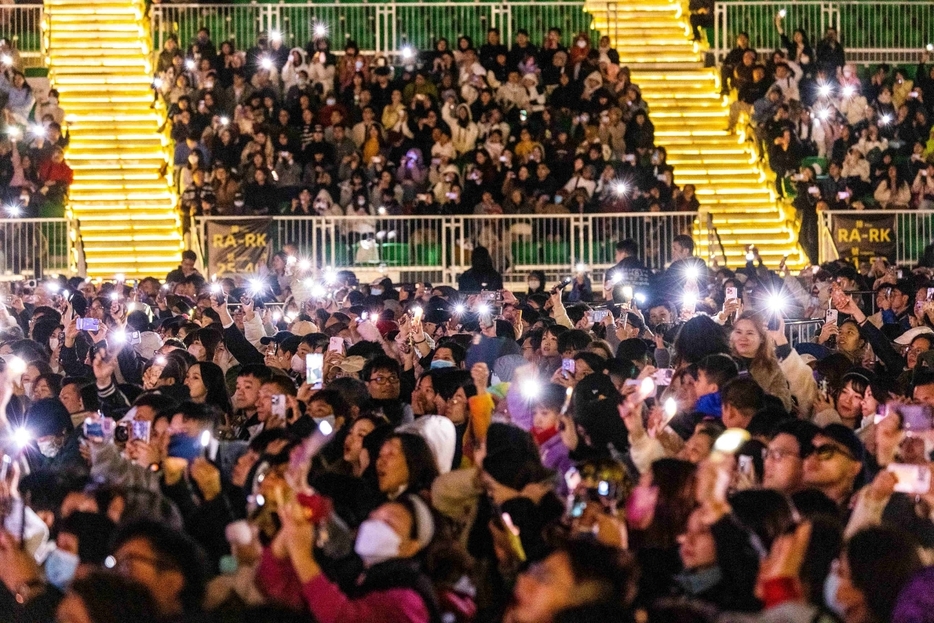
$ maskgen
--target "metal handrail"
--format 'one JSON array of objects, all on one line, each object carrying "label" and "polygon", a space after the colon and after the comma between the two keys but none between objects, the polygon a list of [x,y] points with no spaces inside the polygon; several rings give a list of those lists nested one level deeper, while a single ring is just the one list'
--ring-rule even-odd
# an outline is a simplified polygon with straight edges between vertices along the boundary
[{"label": "metal handrail", "polygon": [[779,11],[785,11],[784,28],[790,39],[793,29],[802,28],[808,35],[814,48],[829,26],[837,30],[848,62],[866,65],[883,62],[896,63],[917,63],[919,54],[929,42],[928,38],[934,30],[934,16],[927,1],[880,0],[872,2],[855,2],[808,0],[783,1],[777,0],[731,0],[715,4],[714,37],[711,47],[717,61],[721,61],[733,46],[737,34],[743,30],[750,35],[750,46],[766,54],[780,46],[779,34],[774,24],[774,18]]},{"label": "metal handrail", "polygon": [[407,280],[454,284],[458,275],[469,268],[472,247],[482,245],[489,250],[495,266],[512,282],[524,282],[530,270],[542,270],[550,280],[575,273],[579,264],[585,264],[595,283],[602,283],[603,273],[615,263],[615,243],[621,239],[632,238],[643,251],[644,262],[650,268],[661,269],[672,261],[670,242],[676,235],[693,231],[698,214],[694,212],[667,212],[663,213],[569,214],[482,216],[394,216],[390,215],[346,216],[196,217],[194,223],[206,263],[210,263],[212,238],[207,231],[209,223],[230,224],[267,219],[271,220],[269,240],[276,250],[287,244],[295,244],[302,255],[314,260],[319,266],[345,267],[368,274],[392,273]]}]

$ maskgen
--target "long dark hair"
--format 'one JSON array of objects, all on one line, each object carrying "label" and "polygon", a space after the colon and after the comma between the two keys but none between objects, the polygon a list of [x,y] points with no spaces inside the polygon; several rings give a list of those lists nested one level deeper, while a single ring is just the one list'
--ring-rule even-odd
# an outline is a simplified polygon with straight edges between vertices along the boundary
[{"label": "long dark hair", "polygon": [[194,364],[199,366],[202,382],[207,390],[207,394],[205,399],[205,403],[216,407],[226,416],[232,415],[233,410],[231,402],[226,389],[225,376],[221,367],[211,361],[204,361]]},{"label": "long dark hair", "polygon": [[712,354],[730,354],[730,346],[722,327],[707,316],[695,316],[682,325],[677,334],[674,343],[676,368],[682,365],[697,363],[705,357]]},{"label": "long dark hair", "polygon": [[488,249],[482,246],[478,246],[473,249],[471,257],[471,266],[473,270],[484,272],[490,272],[494,271],[493,261]]},{"label": "long dark hair", "polygon": [[[396,433],[386,438],[383,444],[397,438],[400,442],[409,474],[409,479],[406,490],[415,494],[424,491],[430,491],[432,483],[439,474],[435,458],[428,444],[421,436],[410,433]],[[376,457],[370,457],[374,463]]]}]

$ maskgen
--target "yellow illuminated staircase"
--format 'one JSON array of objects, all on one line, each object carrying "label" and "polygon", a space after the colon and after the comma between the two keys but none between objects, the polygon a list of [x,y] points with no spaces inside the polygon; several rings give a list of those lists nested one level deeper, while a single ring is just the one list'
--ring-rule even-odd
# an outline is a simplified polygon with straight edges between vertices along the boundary
[{"label": "yellow illuminated staircase", "polygon": [[[620,64],[631,69],[633,82],[639,85],[648,104],[657,144],[667,148],[668,162],[675,167],[675,180],[678,185],[695,184],[702,211],[709,211],[724,245],[729,266],[742,265],[746,244],[756,244],[764,261],[774,267],[784,254],[791,254],[788,261],[791,266],[803,265],[805,260],[797,245],[797,229],[776,201],[772,187],[742,138],[727,134],[728,108],[719,94],[719,76],[716,68],[705,68],[698,50],[691,40],[691,33],[680,3],[667,0],[637,0],[633,4],[622,0],[608,8],[605,3],[588,2],[585,8],[594,16],[594,27],[609,36],[620,55]],[[694,231],[696,242],[705,245],[708,238],[705,214]]]},{"label": "yellow illuminated staircase", "polygon": [[50,77],[71,122],[71,141],[66,155],[76,177],[69,196],[69,207],[79,221],[89,275],[107,277],[120,272],[129,276],[162,276],[177,265],[181,241],[174,196],[161,171],[165,164],[165,154],[158,128],[160,120],[152,108],[149,31],[143,3],[129,0],[45,0],[45,8]]}]

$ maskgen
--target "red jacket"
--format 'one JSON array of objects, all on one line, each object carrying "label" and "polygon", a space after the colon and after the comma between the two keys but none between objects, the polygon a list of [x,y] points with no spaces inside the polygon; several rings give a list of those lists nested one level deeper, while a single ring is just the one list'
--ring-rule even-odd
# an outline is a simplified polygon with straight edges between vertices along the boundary
[{"label": "red jacket", "polygon": [[430,623],[429,611],[420,595],[414,589],[396,588],[371,592],[352,600],[322,574],[302,586],[288,558],[280,561],[266,548],[256,574],[256,582],[261,591],[272,599],[297,608],[307,608],[319,623],[367,623],[377,621],[381,623]]},{"label": "red jacket", "polygon": [[54,182],[67,187],[71,185],[73,181],[73,172],[66,162],[56,163],[50,159],[41,163],[38,170],[38,175],[43,184]]}]

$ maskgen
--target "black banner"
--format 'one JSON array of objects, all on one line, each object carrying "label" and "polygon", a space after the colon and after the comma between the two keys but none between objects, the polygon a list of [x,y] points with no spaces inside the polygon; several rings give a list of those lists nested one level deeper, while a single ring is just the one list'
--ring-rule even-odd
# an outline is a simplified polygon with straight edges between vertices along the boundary
[{"label": "black banner", "polygon": [[219,278],[233,274],[256,274],[260,268],[265,266],[269,256],[270,244],[269,230],[273,219],[251,219],[242,221],[208,221],[205,234],[205,241],[208,251],[208,273]]},{"label": "black banner", "polygon": [[832,218],[832,235],[836,249],[841,259],[876,257],[885,257],[891,261],[895,259],[895,215],[862,215],[857,211],[850,215],[844,215],[834,214]]}]

